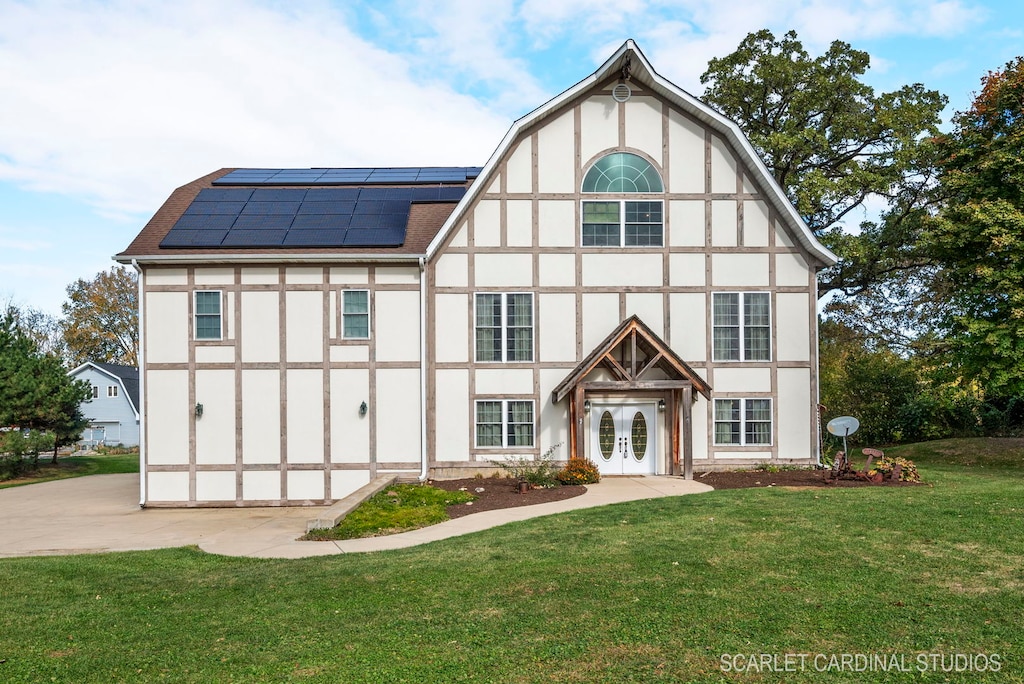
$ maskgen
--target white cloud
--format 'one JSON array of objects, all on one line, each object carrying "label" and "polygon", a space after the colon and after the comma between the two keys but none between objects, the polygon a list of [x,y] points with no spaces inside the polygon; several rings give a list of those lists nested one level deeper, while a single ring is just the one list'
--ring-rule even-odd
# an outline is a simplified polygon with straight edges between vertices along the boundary
[{"label": "white cloud", "polygon": [[223,166],[482,165],[509,122],[440,80],[413,78],[408,62],[368,43],[349,28],[343,15],[320,3],[285,12],[236,0],[192,1],[163,4],[51,2],[0,5],[0,88],[6,103],[0,110],[0,178],[33,190],[77,195],[108,212],[150,212],[178,185]]}]

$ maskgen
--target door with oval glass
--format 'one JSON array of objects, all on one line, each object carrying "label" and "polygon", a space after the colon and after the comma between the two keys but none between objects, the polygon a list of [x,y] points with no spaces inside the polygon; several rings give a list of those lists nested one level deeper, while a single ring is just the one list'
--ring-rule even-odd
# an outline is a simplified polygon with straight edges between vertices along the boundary
[{"label": "door with oval glass", "polygon": [[607,475],[652,474],[656,472],[656,404],[637,403],[633,404],[622,404],[594,405],[591,412],[592,434],[592,460],[597,464],[601,473]]}]

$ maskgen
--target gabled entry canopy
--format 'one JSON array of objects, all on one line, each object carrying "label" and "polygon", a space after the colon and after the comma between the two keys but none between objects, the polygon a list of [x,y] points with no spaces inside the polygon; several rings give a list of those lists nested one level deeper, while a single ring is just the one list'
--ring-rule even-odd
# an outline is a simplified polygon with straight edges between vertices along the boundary
[{"label": "gabled entry canopy", "polygon": [[635,315],[625,320],[572,371],[552,392],[552,399],[555,404],[564,398],[596,368],[603,367],[607,369],[623,389],[665,388],[664,381],[644,381],[643,376],[654,368],[659,368],[677,384],[681,381],[690,383],[705,398],[710,400],[711,387],[663,341]]}]

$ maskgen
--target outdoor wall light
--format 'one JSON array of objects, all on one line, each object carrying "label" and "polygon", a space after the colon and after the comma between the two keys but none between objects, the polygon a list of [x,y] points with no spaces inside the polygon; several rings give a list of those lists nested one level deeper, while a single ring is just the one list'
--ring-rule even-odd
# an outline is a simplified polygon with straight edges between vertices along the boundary
[{"label": "outdoor wall light", "polygon": [[662,412],[665,411],[666,407],[666,403],[664,399],[662,399],[658,401],[658,410]]},{"label": "outdoor wall light", "polygon": [[196,403],[194,411],[196,418],[201,418],[204,412],[204,408],[202,403]]},{"label": "outdoor wall light", "polygon": [[591,402],[588,398],[588,400],[585,400],[583,405],[585,413],[589,413],[591,410]]},{"label": "outdoor wall light", "polygon": [[364,401],[360,404],[359,409],[359,414],[361,417],[366,415],[368,411],[368,407],[367,403]]}]

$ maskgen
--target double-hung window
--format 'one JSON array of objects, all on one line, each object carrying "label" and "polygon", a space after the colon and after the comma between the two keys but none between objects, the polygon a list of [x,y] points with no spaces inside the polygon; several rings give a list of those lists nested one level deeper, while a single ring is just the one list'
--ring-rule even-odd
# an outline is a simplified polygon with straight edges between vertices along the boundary
[{"label": "double-hung window", "polygon": [[533,360],[534,317],[533,312],[533,295],[529,293],[477,293],[475,299],[475,327],[476,361],[481,362],[529,362]]},{"label": "double-hung window", "polygon": [[111,398],[118,396],[118,388],[115,384],[114,386],[107,386],[107,396]]},{"label": "double-hung window", "polygon": [[[663,201],[659,199],[640,200],[610,198],[582,201],[582,225],[581,244],[586,247],[639,247],[664,245]],[[587,172],[581,189],[585,193],[615,194],[663,193],[664,186],[656,169],[646,159],[630,153],[613,153],[600,158]]]},{"label": "double-hung window", "polygon": [[476,405],[476,446],[499,448],[533,447],[535,431],[534,404],[533,400],[477,400]]},{"label": "double-hung window", "polygon": [[771,318],[769,293],[759,292],[747,292],[743,293],[713,293],[713,360],[718,361],[771,361]]},{"label": "double-hung window", "polygon": [[218,340],[222,338],[222,321],[221,306],[222,296],[220,291],[195,291],[194,296],[194,335],[196,340]]},{"label": "double-hung window", "polygon": [[760,445],[772,445],[772,414],[771,399],[759,399],[716,399],[714,403],[714,444],[719,445],[751,446]]},{"label": "double-hung window", "polygon": [[663,245],[663,218],[661,201],[639,201],[617,200],[615,201],[584,201],[582,207],[583,213],[582,246],[636,247]]},{"label": "double-hung window", "polygon": [[368,339],[370,335],[369,290],[344,290],[342,294],[342,336],[346,339]]},{"label": "double-hung window", "polygon": [[99,396],[99,387],[93,384],[92,389],[92,398],[98,398]]}]

